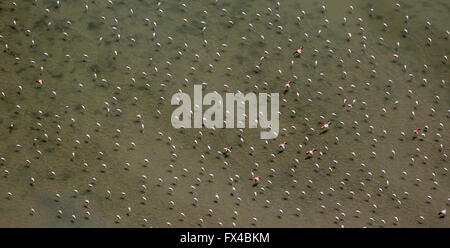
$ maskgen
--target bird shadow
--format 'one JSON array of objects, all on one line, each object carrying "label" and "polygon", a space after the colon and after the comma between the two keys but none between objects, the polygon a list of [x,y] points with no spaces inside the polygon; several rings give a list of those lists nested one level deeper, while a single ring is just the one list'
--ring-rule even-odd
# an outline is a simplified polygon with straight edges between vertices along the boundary
[{"label": "bird shadow", "polygon": [[321,135],[326,133],[330,130],[327,129],[323,131],[318,134]]}]

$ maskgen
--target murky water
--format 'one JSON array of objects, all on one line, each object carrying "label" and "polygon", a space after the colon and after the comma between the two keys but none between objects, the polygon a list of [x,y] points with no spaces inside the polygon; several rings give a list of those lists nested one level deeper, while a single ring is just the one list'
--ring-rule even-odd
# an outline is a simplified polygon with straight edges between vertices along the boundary
[{"label": "murky water", "polygon": [[[5,227],[252,227],[450,227],[448,218],[439,218],[438,213],[450,205],[450,185],[447,162],[449,102],[447,55],[449,51],[448,29],[449,7],[447,1],[399,1],[400,7],[393,1],[279,1],[202,1],[90,1],[28,1],[0,2],[0,90],[0,156],[0,226]],[[193,95],[193,85],[204,83],[204,92],[280,92],[280,136],[274,140],[259,140],[259,129],[174,129],[170,123],[172,95],[180,90]],[[225,156],[222,152],[226,146],[233,146],[232,152]],[[303,49],[301,56],[292,55],[301,45]],[[320,127],[329,121],[331,125],[325,132]],[[312,156],[306,156],[306,150],[317,149]],[[261,178],[256,186],[251,179],[256,176]],[[278,147],[285,140],[287,144],[284,151]],[[284,86],[288,80],[293,82],[288,90]]]}]

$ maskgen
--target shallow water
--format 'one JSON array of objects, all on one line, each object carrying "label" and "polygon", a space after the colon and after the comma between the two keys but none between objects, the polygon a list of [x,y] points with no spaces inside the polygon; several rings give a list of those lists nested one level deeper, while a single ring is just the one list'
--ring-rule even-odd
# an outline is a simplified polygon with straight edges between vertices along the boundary
[{"label": "shallow water", "polygon": [[[62,1],[58,8],[55,1],[25,1],[0,3],[0,44],[3,51],[0,57],[0,126],[0,154],[5,160],[0,163],[0,227],[168,227],[216,227],[253,227],[450,227],[449,218],[439,218],[438,212],[450,205],[450,183],[447,171],[448,123],[449,115],[448,65],[443,58],[449,53],[448,27],[443,20],[449,19],[447,1],[399,1],[401,8],[395,8],[395,1],[280,1],[280,7],[273,1],[166,1],[115,1],[112,6],[106,1]],[[280,135],[267,143],[259,138],[260,129],[193,129],[177,130],[170,125],[170,116],[175,107],[170,105],[171,96],[180,90],[193,95],[193,84],[206,83],[203,92],[280,92],[280,104]],[[291,53],[303,45],[303,53],[295,58]],[[320,127],[329,120],[331,127],[322,134]],[[313,148],[319,149],[309,159],[304,152]],[[262,179],[257,185],[253,185],[251,172]],[[234,146],[228,155],[219,154],[226,146]],[[294,82],[286,92],[283,86],[289,80]],[[284,140],[288,143],[284,152],[278,147]],[[44,81],[41,88],[35,81],[41,77]],[[413,132],[416,128],[423,128],[417,136]],[[352,33],[352,39],[347,41],[347,33]],[[393,53],[400,56],[394,63]],[[136,114],[144,117],[138,123]],[[221,197],[214,203],[216,193]]]}]

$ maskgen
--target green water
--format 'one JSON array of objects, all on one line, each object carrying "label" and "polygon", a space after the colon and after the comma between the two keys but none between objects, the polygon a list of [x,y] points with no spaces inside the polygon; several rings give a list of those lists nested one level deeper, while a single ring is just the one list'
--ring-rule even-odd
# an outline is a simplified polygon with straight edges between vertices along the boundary
[{"label": "green water", "polygon": [[[401,8],[395,8],[395,1],[281,1],[279,8],[276,1],[162,1],[112,1],[62,1],[58,8],[55,1],[23,1],[14,6],[8,1],[0,2],[0,89],[6,96],[0,96],[0,154],[6,161],[0,162],[0,227],[167,227],[167,221],[174,227],[233,227],[292,227],[450,227],[448,218],[439,218],[438,212],[450,205],[450,184],[445,157],[449,144],[448,120],[449,116],[448,63],[442,63],[449,51],[448,28],[449,6],[446,1],[399,1]],[[170,104],[171,96],[180,90],[193,96],[193,84],[207,83],[203,92],[280,92],[280,130],[278,138],[267,143],[259,138],[260,129],[192,129],[178,130],[171,127],[170,118],[175,107]],[[426,125],[430,127],[425,136],[415,135],[413,130]],[[226,146],[233,146],[232,152],[226,156],[219,154]],[[327,132],[322,133],[320,127],[328,121],[332,124]],[[252,184],[252,172],[261,179],[258,185]],[[304,52],[295,58],[292,54],[300,45]],[[310,159],[305,152],[313,148],[318,149]],[[285,151],[281,152],[278,145],[284,141],[288,143]],[[283,86],[289,80],[294,82],[287,92]],[[44,82],[41,88],[35,81],[42,78]],[[136,114],[144,117],[138,123]],[[400,57],[393,63],[393,54]],[[221,198],[215,202],[216,192]]]}]

